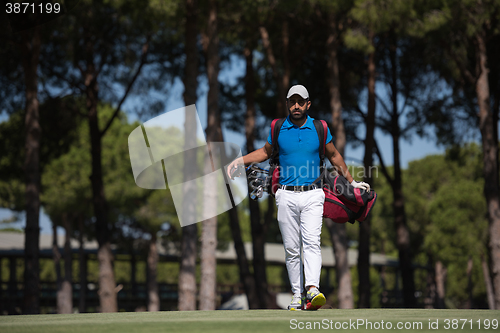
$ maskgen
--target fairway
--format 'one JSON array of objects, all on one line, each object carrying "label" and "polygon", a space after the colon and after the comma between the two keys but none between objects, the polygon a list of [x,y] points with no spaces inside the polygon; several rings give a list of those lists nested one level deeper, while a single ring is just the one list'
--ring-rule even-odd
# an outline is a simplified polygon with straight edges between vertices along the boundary
[{"label": "fairway", "polygon": [[384,331],[455,332],[500,331],[500,310],[433,310],[411,309],[359,309],[349,310],[323,309],[315,312],[303,311],[294,312],[283,310],[258,310],[242,311],[238,310],[228,311],[155,312],[96,314],[9,316],[0,316],[0,333],[34,332],[38,333],[97,332],[116,333],[191,332],[250,332],[254,333],[267,332],[284,332],[309,330],[320,331],[348,331],[377,332]]}]

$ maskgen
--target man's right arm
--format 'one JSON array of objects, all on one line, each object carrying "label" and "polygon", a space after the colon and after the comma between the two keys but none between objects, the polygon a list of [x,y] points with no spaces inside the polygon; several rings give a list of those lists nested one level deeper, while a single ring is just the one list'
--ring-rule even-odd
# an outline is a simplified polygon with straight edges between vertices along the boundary
[{"label": "man's right arm", "polygon": [[272,147],[267,141],[264,146],[250,153],[235,160],[228,166],[227,171],[228,176],[232,179],[231,177],[231,173],[233,169],[240,165],[247,165],[255,163],[259,163],[264,161],[270,158],[272,151]]}]

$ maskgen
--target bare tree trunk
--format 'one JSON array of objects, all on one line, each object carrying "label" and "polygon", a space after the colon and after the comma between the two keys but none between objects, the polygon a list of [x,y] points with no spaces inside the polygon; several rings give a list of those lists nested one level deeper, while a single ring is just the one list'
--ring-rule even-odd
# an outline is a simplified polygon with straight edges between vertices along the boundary
[{"label": "bare tree trunk", "polygon": [[[252,237],[253,261],[254,280],[259,308],[264,309],[271,307],[271,296],[268,289],[266,268],[267,266],[265,256],[265,240],[267,224],[261,222],[260,209],[258,201],[249,200],[250,212],[250,221]],[[247,154],[255,149],[254,144],[255,116],[256,117],[254,93],[255,89],[252,48],[248,46],[252,43],[247,40],[247,46],[244,51],[246,60],[245,93],[247,105],[247,112],[245,122],[245,130],[247,142]],[[279,87],[282,87],[290,81],[290,70],[289,65],[285,60],[285,74],[280,78],[275,75],[275,79]],[[283,41],[283,47],[288,49],[288,26],[286,22],[282,26],[284,36]],[[276,62],[270,45],[268,45],[268,56],[273,65],[273,74],[276,67]],[[278,110],[285,108],[280,95],[278,98]],[[266,28],[261,26],[261,33],[268,37]],[[285,90],[278,87],[278,91]]]},{"label": "bare tree trunk", "polygon": [[427,309],[432,309],[435,307],[436,291],[436,279],[434,270],[430,267],[432,267],[432,258],[429,254],[428,257],[428,266],[429,268],[427,272],[426,285],[425,297],[424,302],[424,308]]},{"label": "bare tree trunk", "polygon": [[405,201],[402,188],[402,174],[400,160],[400,152],[399,143],[401,136],[399,124],[398,99],[398,76],[397,71],[398,67],[396,54],[397,50],[396,41],[393,40],[390,47],[391,68],[392,76],[391,89],[392,103],[391,132],[393,144],[394,172],[394,179],[391,185],[393,194],[393,209],[395,222],[396,236],[396,242],[399,254],[399,263],[401,270],[403,285],[403,292],[404,304],[406,308],[412,308],[416,306],[415,299],[415,293],[414,274],[412,264],[412,260],[409,230],[407,225],[405,209]]},{"label": "bare tree trunk", "polygon": [[488,265],[482,254],[481,257],[481,261],[483,273],[484,280],[486,289],[488,305],[490,310],[494,310],[495,308],[495,296],[494,294],[492,282],[490,276]]},{"label": "bare tree trunk", "polygon": [[[249,299],[249,307],[254,308],[270,308],[270,295],[268,289],[265,254],[265,238],[267,227],[261,221],[260,205],[258,201],[253,200],[249,200],[249,205],[253,252],[254,283],[255,285],[254,290],[260,291],[251,297],[258,298],[258,304],[254,304],[250,305],[250,296]],[[254,144],[255,134],[254,136],[256,118],[255,99],[254,95],[255,91],[255,87],[253,65],[253,47],[249,46],[253,43],[247,40],[247,45],[244,50],[246,62],[245,89],[245,94],[247,109],[245,117],[245,124],[246,144],[247,154],[255,150]]]},{"label": "bare tree trunk", "polygon": [[[275,57],[267,29],[265,26],[260,26],[259,30],[268,61],[271,67],[274,79],[277,85],[277,117],[281,118],[287,116],[287,112],[284,101],[286,97],[286,93],[284,85],[287,75],[289,79],[289,73],[282,76],[279,74]],[[284,55],[285,58],[289,55]]]},{"label": "bare tree trunk", "polygon": [[[259,300],[257,295],[256,282],[249,269],[249,265],[243,242],[241,236],[241,231],[237,209],[233,208],[229,211],[230,227],[238,262],[240,280],[243,285],[248,301],[249,309],[257,309],[260,307]],[[254,150],[254,134],[256,114],[254,93],[255,89],[253,66],[253,57],[251,44],[248,40],[244,52],[246,63],[245,86],[245,95],[247,110],[245,117],[245,125],[246,147],[248,153]],[[253,225],[255,219],[260,220],[260,208],[258,202],[249,199],[249,204],[251,225]]]},{"label": "bare tree trunk", "polygon": [[494,117],[490,105],[490,95],[488,79],[488,74],[487,53],[484,32],[476,34],[476,54],[478,65],[480,69],[480,74],[476,82],[476,87],[477,100],[479,111],[479,126],[482,138],[483,158],[483,171],[485,180],[484,191],[488,209],[489,229],[489,246],[491,265],[492,277],[495,294],[495,308],[500,310],[500,191],[499,184],[498,135],[496,131],[497,124],[493,122]]},{"label": "bare tree trunk", "polygon": [[84,218],[82,214],[79,214],[78,220],[79,226],[79,269],[80,281],[79,304],[79,313],[86,313],[86,306],[87,284],[87,260],[84,248],[84,236],[83,238],[84,232]]},{"label": "bare tree trunk", "polygon": [[6,309],[6,306],[3,305],[7,302],[7,299],[3,297],[7,296],[5,292],[3,290],[3,286],[4,282],[3,277],[3,258],[0,258],[0,313],[2,313],[3,314]]},{"label": "bare tree trunk", "polygon": [[147,279],[148,301],[148,311],[153,312],[160,310],[160,301],[158,284],[157,279],[157,270],[159,259],[156,234],[153,231],[151,239],[149,243],[149,247],[147,261]]},{"label": "bare tree trunk", "polygon": [[112,253],[110,240],[111,234],[110,226],[108,222],[108,214],[107,203],[104,192],[104,188],[102,166],[102,136],[99,127],[99,123],[97,105],[99,100],[98,95],[99,88],[97,81],[98,72],[94,62],[94,46],[92,37],[88,27],[83,27],[84,31],[84,40],[86,56],[86,63],[87,67],[84,73],[84,78],[86,98],[86,106],[88,115],[92,162],[91,167],[92,172],[90,177],[92,188],[94,216],[96,220],[95,224],[97,239],[99,246],[97,254],[99,266],[99,288],[98,292],[101,312],[117,312],[118,308],[117,301],[117,295],[113,264],[114,257]]},{"label": "bare tree trunk", "polygon": [[[107,204],[104,192],[104,186],[102,176],[102,154],[101,137],[99,131],[97,108],[97,83],[95,77],[91,74],[88,75],[90,85],[87,88],[87,101],[89,125],[91,141],[92,169],[91,181],[92,185],[94,214],[96,218],[96,233],[99,246],[97,255],[99,266],[99,289],[98,293],[100,302],[100,312],[115,312],[118,310],[117,303],[117,294],[115,290],[115,280],[113,268],[113,262],[114,258],[112,253],[110,240],[111,232],[107,219]],[[93,73],[93,65],[88,64]]]},{"label": "bare tree trunk", "polygon": [[[337,22],[334,14],[329,13],[328,26],[329,35],[326,43],[328,54],[327,68],[328,72],[328,83],[330,99],[330,106],[332,117],[332,122],[333,134],[335,137],[335,145],[340,154],[344,156],[346,143],[346,136],[344,124],[342,117],[342,107],[340,95],[340,83],[338,57],[338,41]],[[348,242],[346,228],[345,224],[338,224],[329,219],[324,219],[329,230],[332,243],[336,263],[335,267],[338,286],[338,304],[340,309],[349,309],[354,308],[354,299],[352,291],[351,277],[348,262]]]},{"label": "bare tree trunk", "polygon": [[349,309],[354,308],[354,303],[352,290],[351,277],[349,269],[347,251],[347,247],[343,244],[347,244],[347,235],[346,228],[339,228],[339,224],[332,221],[331,219],[325,218],[324,221],[328,229],[329,229],[332,240],[334,254],[335,258],[336,278],[337,285],[338,303],[339,308],[344,309]]},{"label": "bare tree trunk", "polygon": [[7,303],[7,295],[3,290],[4,281],[3,278],[3,258],[0,258],[0,313],[4,314],[4,311],[7,311],[7,306],[5,305],[3,305]]},{"label": "bare tree trunk", "polygon": [[[288,88],[289,88],[290,84],[290,78],[291,72],[289,54],[289,46],[290,42],[289,33],[289,28],[287,18],[285,17],[282,24],[282,37],[283,51],[282,55],[283,63],[283,73],[281,76],[282,88],[277,90],[281,93],[277,98],[282,101],[286,98],[285,93]],[[281,108],[285,111],[285,116],[288,115],[288,110],[284,110],[287,108]]]},{"label": "bare tree trunk", "polygon": [[447,273],[447,269],[443,266],[441,261],[437,261],[435,265],[436,283],[437,297],[436,304],[436,308],[440,309],[444,309],[445,307],[445,284]]},{"label": "bare tree trunk", "polygon": [[25,181],[26,187],[25,191],[26,209],[25,245],[24,258],[25,268],[24,273],[24,287],[23,314],[39,314],[39,216],[40,200],[39,196],[40,192],[40,147],[41,129],[39,121],[39,104],[37,95],[38,87],[38,80],[37,71],[41,44],[40,27],[38,26],[33,29],[22,31],[22,41],[20,45],[26,90],[25,93],[26,98],[25,139],[25,146],[26,154],[24,163]]},{"label": "bare tree trunk", "polygon": [[[189,224],[195,221],[187,221],[189,225],[182,227],[181,257],[178,286],[179,290],[178,309],[182,311],[192,310],[196,310],[196,295],[197,291],[196,280],[197,231],[197,224]],[[186,107],[195,104],[197,99],[196,91],[197,87],[198,65],[197,44],[197,27],[196,0],[186,0],[186,51],[186,64],[184,76],[184,86],[185,90],[183,96]],[[192,112],[186,112],[184,135],[185,147],[193,147],[196,137],[192,134],[196,132],[196,120]],[[192,149],[184,150],[184,159],[185,163],[184,172],[184,181],[191,180],[196,172],[196,151]],[[188,218],[194,215],[191,212],[196,210],[195,202],[191,200],[184,200],[183,205],[183,216]],[[186,198],[194,197],[196,190],[193,183],[184,183],[183,188],[183,197]]]},{"label": "bare tree trunk", "polygon": [[131,268],[131,273],[130,280],[132,292],[133,295],[137,295],[138,289],[136,275],[137,277],[137,262],[134,248],[131,248],[131,258],[130,262]]},{"label": "bare tree trunk", "polygon": [[63,295],[62,286],[61,261],[60,263],[61,256],[58,245],[57,238],[57,226],[53,221],[52,228],[52,232],[53,230],[52,237],[53,237],[52,244],[52,251],[55,270],[56,276],[56,283],[57,289],[56,296],[57,314],[63,313],[62,307],[63,301],[62,293]]},{"label": "bare tree trunk", "polygon": [[64,279],[62,280],[61,293],[61,298],[58,297],[58,313],[69,314],[73,312],[73,301],[72,278],[72,255],[70,242],[72,230],[70,221],[67,213],[63,213],[62,218],[63,226],[65,230],[64,257]]},{"label": "bare tree trunk", "polygon": [[[276,115],[279,119],[288,115],[285,104],[286,94],[286,90],[289,84],[290,71],[290,67],[288,59],[286,59],[289,55],[284,53],[283,55],[286,66],[284,73],[280,74],[278,70],[278,67],[273,49],[267,28],[263,25],[260,25],[259,31],[266,54],[267,59],[271,67],[274,80],[277,86],[277,105],[276,103],[277,110]],[[268,225],[272,222],[275,208],[275,202],[273,196],[268,196],[267,202],[268,206],[264,219],[264,232]],[[284,51],[288,48],[289,43],[288,28],[287,23],[283,23],[282,30]],[[257,280],[257,276],[254,271],[255,282],[258,287],[259,281]],[[259,287],[256,292],[260,292]],[[264,255],[263,249],[261,254]],[[254,248],[256,245],[254,240],[254,242]],[[261,240],[262,247],[264,245]]]},{"label": "bare tree trunk", "polygon": [[[215,0],[211,0],[209,7],[209,15],[207,33],[204,44],[204,48],[206,53],[207,73],[209,89],[207,99],[207,126],[206,131],[207,141],[209,145],[209,151],[211,151],[210,142],[222,142],[222,133],[220,119],[220,113],[218,105],[219,99],[219,88],[218,84],[219,64],[219,42],[217,26],[217,5]],[[215,256],[217,243],[217,215],[202,222],[203,227],[202,236],[200,298],[199,310],[215,310],[216,304],[216,269],[217,265]],[[204,208],[213,211],[217,204],[217,197],[214,189],[217,184],[210,184],[206,181],[204,195]],[[205,163],[208,173],[214,172],[213,167],[212,154],[210,153]]]},{"label": "bare tree trunk", "polygon": [[468,300],[466,301],[465,308],[468,309],[472,309],[473,307],[473,299],[472,290],[473,286],[472,281],[472,277],[473,261],[471,256],[469,256],[468,260],[466,273],[468,282],[467,286]]},{"label": "bare tree trunk", "polygon": [[[365,121],[366,126],[365,151],[363,163],[364,165],[364,181],[372,185],[373,179],[370,169],[373,163],[374,134],[375,124],[375,108],[376,110],[375,95],[376,69],[375,62],[375,52],[368,54],[368,62],[367,66],[368,70],[368,96],[367,115]],[[358,289],[359,298],[358,303],[358,308],[369,308],[371,296],[370,269],[370,246],[371,224],[371,215],[362,223],[360,223],[359,236],[358,259],[357,267],[358,269],[358,278],[359,282]],[[369,36],[372,46],[374,46],[374,33],[370,31]]]},{"label": "bare tree trunk", "polygon": [[178,309],[181,311],[185,311],[196,310],[196,293],[197,289],[196,282],[196,254],[197,232],[196,223],[182,228],[181,259],[179,277],[179,286]]},{"label": "bare tree trunk", "polygon": [[253,251],[253,262],[254,276],[258,299],[259,297],[259,308],[270,308],[272,304],[271,300],[271,296],[268,289],[265,254],[265,238],[267,227],[267,225],[262,224],[258,215],[258,219],[254,217],[251,221],[251,228]]},{"label": "bare tree trunk", "polygon": [[232,237],[233,238],[235,251],[237,255],[237,265],[238,263],[240,281],[242,282],[244,289],[248,299],[249,309],[259,309],[259,302],[257,296],[257,291],[255,287],[255,282],[253,277],[249,269],[249,265],[244,246],[241,236],[241,232],[239,220],[236,208],[231,208],[228,212],[230,215],[230,226]]},{"label": "bare tree trunk", "polygon": [[217,243],[217,219],[215,217],[203,222],[202,238],[201,245],[201,270],[200,293],[199,310],[215,310],[217,297],[216,292],[216,268],[217,266],[215,254]]},{"label": "bare tree trunk", "polygon": [[343,118],[342,115],[342,106],[340,92],[340,80],[338,58],[338,48],[339,42],[338,40],[337,21],[334,14],[330,12],[328,22],[328,32],[329,32],[326,44],[328,53],[327,67],[328,73],[328,84],[330,100],[330,106],[332,117],[332,126],[335,137],[335,146],[343,156],[346,144],[346,136]]},{"label": "bare tree trunk", "polygon": [[[10,257],[9,260],[9,275],[8,290],[9,298],[13,299],[18,296],[17,295],[18,291],[17,268],[16,257]],[[8,302],[12,304],[7,304],[7,309],[8,307],[9,314],[19,314],[17,310],[16,311],[15,306],[12,302]]]}]

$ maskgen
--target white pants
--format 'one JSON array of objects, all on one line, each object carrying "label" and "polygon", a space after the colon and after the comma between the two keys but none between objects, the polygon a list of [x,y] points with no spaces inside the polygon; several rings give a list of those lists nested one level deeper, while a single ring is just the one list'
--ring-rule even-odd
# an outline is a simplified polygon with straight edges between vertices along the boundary
[{"label": "white pants", "polygon": [[[321,254],[320,240],[322,224],[323,207],[325,196],[322,189],[317,189],[304,192],[295,192],[286,190],[278,189],[276,193],[276,204],[278,208],[277,217],[285,251],[285,260],[293,294],[298,294],[302,293],[304,284],[302,276],[304,271],[305,279],[305,286],[314,286],[319,287],[322,259]],[[303,250],[303,269],[302,267],[301,246]]]}]

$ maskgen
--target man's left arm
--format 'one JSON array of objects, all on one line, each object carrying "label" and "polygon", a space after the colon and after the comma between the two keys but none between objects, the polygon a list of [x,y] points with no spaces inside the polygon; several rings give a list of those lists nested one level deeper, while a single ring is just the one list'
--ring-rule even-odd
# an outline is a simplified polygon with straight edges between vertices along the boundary
[{"label": "man's left arm", "polygon": [[334,145],[333,142],[330,141],[325,147],[326,156],[329,160],[338,173],[344,176],[347,180],[353,187],[363,189],[368,192],[370,191],[370,186],[368,183],[355,181],[349,171],[345,162],[343,158]]}]

